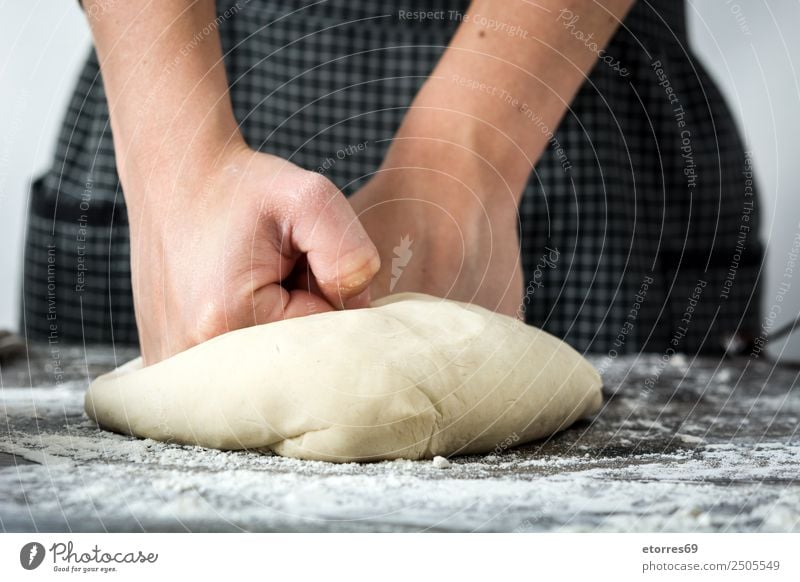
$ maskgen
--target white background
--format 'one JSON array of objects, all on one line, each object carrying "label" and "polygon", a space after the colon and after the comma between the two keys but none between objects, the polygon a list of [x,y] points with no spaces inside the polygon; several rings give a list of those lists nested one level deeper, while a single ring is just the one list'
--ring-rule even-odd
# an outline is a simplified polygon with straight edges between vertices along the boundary
[{"label": "white background", "polygon": [[[347,580],[351,582],[406,582],[410,580],[589,580],[601,582],[625,580],[681,581],[738,580],[778,582],[799,580],[800,570],[796,557],[796,534],[600,533],[501,534],[471,533],[441,535],[423,534],[258,534],[241,535],[196,533],[189,535],[155,533],[143,534],[5,534],[0,537],[0,576],[4,579],[37,580],[48,579],[121,581],[201,579],[206,580],[294,579],[305,580]],[[73,553],[108,553],[159,554],[155,563],[115,564],[116,573],[80,573],[80,567],[98,565],[92,562],[78,565],[78,573],[54,573],[54,567],[76,566],[75,561],[65,562],[66,547],[53,545],[73,543]],[[37,569],[27,573],[20,566],[20,551],[26,542],[39,542],[45,547],[45,559]],[[695,563],[705,571],[665,571],[663,568]],[[689,544],[697,544],[697,553],[671,553]],[[778,570],[763,569],[767,562],[779,562]],[[733,568],[740,570],[722,571],[719,566]]]},{"label": "white background", "polygon": [[[688,7],[692,43],[720,85],[737,118],[748,148],[752,151],[762,198],[764,237],[770,251],[763,305],[767,311],[775,302],[777,286],[784,271],[791,242],[800,229],[800,36],[796,33],[800,20],[800,3],[794,0],[693,0]],[[76,0],[6,1],[0,5],[0,328],[17,328],[21,256],[29,180],[47,167],[53,153],[58,128],[80,67],[89,49],[89,30]],[[776,327],[800,312],[800,267],[777,322]],[[800,332],[789,345],[793,360],[800,360]]]}]

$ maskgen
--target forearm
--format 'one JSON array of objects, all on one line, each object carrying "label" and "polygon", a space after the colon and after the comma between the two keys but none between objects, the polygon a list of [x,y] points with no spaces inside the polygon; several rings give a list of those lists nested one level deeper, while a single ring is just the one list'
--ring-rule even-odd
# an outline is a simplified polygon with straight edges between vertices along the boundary
[{"label": "forearm", "polygon": [[[483,192],[483,205],[515,208],[530,173],[589,71],[596,62],[598,50],[607,44],[633,0],[610,0],[602,6],[592,0],[541,0],[534,4],[520,0],[503,1],[474,0],[449,47],[414,101],[396,137],[388,162],[389,166],[422,166],[455,177]],[[567,26],[564,9],[579,17],[578,26]],[[586,37],[590,33],[596,46],[587,46]],[[576,27],[584,35],[575,35]]]},{"label": "forearm", "polygon": [[241,143],[241,138],[233,115],[224,68],[213,0],[156,2],[119,2],[107,10],[91,10],[94,0],[84,0],[100,62],[109,106],[118,169],[129,205],[136,205],[146,189],[145,182],[168,176],[177,177],[183,168],[200,165],[207,168],[224,147]]}]

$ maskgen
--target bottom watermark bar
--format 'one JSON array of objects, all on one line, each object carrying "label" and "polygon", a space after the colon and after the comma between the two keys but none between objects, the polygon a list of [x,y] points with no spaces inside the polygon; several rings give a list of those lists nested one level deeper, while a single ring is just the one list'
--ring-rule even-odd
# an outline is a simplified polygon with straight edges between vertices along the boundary
[{"label": "bottom watermark bar", "polygon": [[592,580],[683,579],[800,580],[797,552],[799,534],[610,534],[603,533],[459,534],[264,534],[258,533],[224,534],[199,533],[151,534],[64,534],[10,533],[0,535],[0,580],[96,578],[100,579],[131,580],[200,577],[205,580],[220,577],[231,582],[250,578],[327,579],[410,581],[435,578],[476,580],[543,579]]}]

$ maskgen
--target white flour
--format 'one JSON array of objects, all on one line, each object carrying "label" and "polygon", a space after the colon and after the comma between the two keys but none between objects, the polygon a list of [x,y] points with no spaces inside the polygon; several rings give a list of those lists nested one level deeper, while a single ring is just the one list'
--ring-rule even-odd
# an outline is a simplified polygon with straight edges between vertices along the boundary
[{"label": "white flour", "polygon": [[[4,388],[0,393],[0,415],[6,423],[0,450],[42,463],[0,469],[0,515],[6,528],[33,518],[35,527],[126,530],[337,530],[644,531],[800,531],[800,444],[771,440],[750,444],[739,443],[705,444],[706,427],[684,424],[679,432],[655,419],[630,418],[622,422],[609,445],[642,444],[649,434],[676,434],[672,450],[615,456],[613,451],[589,449],[580,441],[565,454],[549,457],[513,449],[484,457],[467,457],[435,462],[398,461],[364,465],[299,461],[255,452],[225,452],[133,439],[99,430],[82,415],[84,382],[43,389]],[[620,400],[617,404],[635,410],[639,404]],[[774,406],[789,406],[776,400]]]}]

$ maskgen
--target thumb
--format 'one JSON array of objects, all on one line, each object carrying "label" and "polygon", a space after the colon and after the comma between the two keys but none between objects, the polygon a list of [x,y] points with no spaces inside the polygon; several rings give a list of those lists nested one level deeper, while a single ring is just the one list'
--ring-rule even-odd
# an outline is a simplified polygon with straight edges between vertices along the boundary
[{"label": "thumb", "polygon": [[368,306],[368,287],[381,266],[379,254],[346,198],[330,181],[318,174],[308,172],[302,195],[303,206],[297,209],[292,226],[291,237],[293,246],[304,253],[317,286],[325,299],[337,308]]}]

